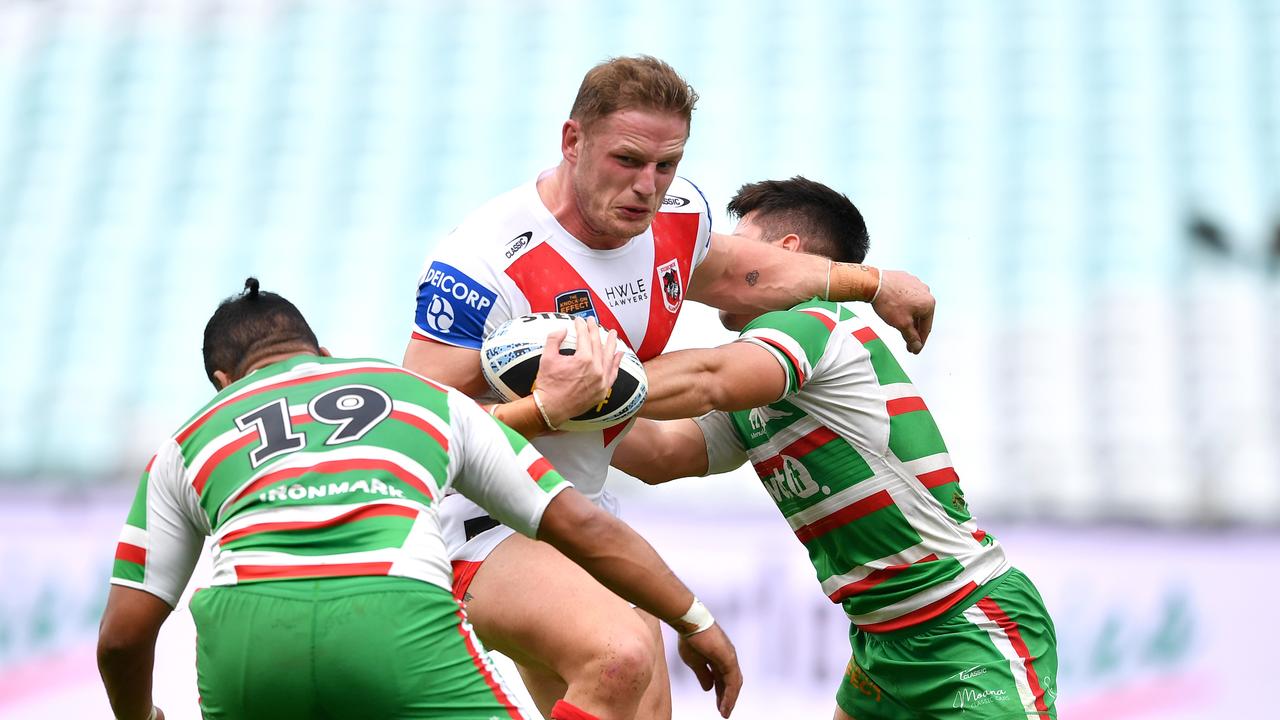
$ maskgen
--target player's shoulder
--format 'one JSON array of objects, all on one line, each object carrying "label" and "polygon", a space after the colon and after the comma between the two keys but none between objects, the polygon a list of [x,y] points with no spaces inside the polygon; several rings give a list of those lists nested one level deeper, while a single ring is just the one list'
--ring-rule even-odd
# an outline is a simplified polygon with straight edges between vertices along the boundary
[{"label": "player's shoulder", "polygon": [[529,247],[538,233],[538,221],[531,208],[532,198],[537,196],[533,183],[526,183],[488,201],[466,216],[446,237],[435,256],[444,259],[466,259],[502,268]]},{"label": "player's shoulder", "polygon": [[678,175],[672,182],[659,208],[660,213],[694,214],[699,213],[710,213],[710,208],[704,194],[693,182]]}]

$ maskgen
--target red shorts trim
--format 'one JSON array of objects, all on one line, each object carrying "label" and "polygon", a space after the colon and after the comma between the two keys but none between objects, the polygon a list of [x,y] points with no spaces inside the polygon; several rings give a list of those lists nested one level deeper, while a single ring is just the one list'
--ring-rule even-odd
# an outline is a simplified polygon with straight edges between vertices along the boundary
[{"label": "red shorts trim", "polygon": [[483,561],[473,561],[455,560],[451,562],[453,575],[453,595],[459,602],[463,602],[468,589]]}]

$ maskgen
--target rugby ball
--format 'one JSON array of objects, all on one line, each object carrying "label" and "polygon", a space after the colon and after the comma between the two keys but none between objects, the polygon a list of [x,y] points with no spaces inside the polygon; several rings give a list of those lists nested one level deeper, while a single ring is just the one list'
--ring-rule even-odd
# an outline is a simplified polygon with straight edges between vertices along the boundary
[{"label": "rugby ball", "polygon": [[[506,401],[512,401],[531,394],[544,348],[548,334],[567,328],[567,335],[561,346],[561,354],[573,354],[576,348],[574,317],[568,314],[544,312],[515,317],[500,326],[481,344],[482,371],[493,390]],[[637,413],[647,397],[647,378],[642,364],[630,347],[620,340],[618,347],[623,356],[617,377],[605,401],[582,414],[562,423],[558,429],[572,431],[600,430],[626,421]],[[601,337],[607,337],[607,330],[600,328]]]}]

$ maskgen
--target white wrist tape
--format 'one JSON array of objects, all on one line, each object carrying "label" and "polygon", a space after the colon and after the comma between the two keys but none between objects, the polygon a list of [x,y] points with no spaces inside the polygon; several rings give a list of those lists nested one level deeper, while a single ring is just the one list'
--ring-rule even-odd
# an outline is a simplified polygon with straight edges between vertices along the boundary
[{"label": "white wrist tape", "polygon": [[868,302],[870,304],[874,304],[882,288],[884,271],[883,269],[877,269],[878,276],[877,287],[872,297]]},{"label": "white wrist tape", "polygon": [[828,261],[828,267],[826,277],[826,288],[824,292],[823,299],[825,301],[830,301],[830,291],[831,275],[833,268],[833,262],[830,258]]},{"label": "white wrist tape", "polygon": [[552,431],[559,430],[551,421],[536,389],[531,393],[536,406],[547,428]]},{"label": "white wrist tape", "polygon": [[681,635],[687,637],[705,631],[715,623],[715,619],[705,605],[695,597],[690,609],[676,622],[675,627]]}]

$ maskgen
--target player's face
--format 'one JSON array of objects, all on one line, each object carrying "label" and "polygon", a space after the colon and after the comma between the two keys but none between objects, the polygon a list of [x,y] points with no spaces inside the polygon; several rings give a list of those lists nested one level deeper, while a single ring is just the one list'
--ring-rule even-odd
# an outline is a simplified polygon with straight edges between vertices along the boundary
[{"label": "player's face", "polygon": [[688,124],[680,116],[669,113],[641,110],[623,110],[609,115],[593,124],[583,135],[579,143],[573,178],[574,191],[578,207],[591,233],[612,240],[624,240],[643,233],[650,225],[675,175],[688,133]]},{"label": "player's face", "polygon": [[[739,222],[732,235],[754,242],[763,242],[762,229],[753,222],[753,213],[747,213]],[[756,316],[752,315],[731,313],[720,309],[719,316],[722,324],[726,329],[736,332],[740,331]]]}]

